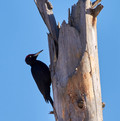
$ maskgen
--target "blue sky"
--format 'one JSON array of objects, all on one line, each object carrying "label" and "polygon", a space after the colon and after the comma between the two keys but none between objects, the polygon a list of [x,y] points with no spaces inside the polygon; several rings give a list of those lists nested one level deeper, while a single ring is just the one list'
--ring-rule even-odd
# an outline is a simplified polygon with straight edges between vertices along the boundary
[{"label": "blue sky", "polygon": [[[49,57],[47,37],[47,33],[48,31],[41,17],[33,0],[0,0],[0,50],[1,54],[0,61],[0,121],[54,121],[54,117],[48,114],[52,109],[50,104],[46,104],[43,98],[39,92],[33,79],[30,71],[30,67],[25,64],[24,60],[26,55],[30,53],[35,53],[42,49],[44,50],[38,58],[39,59],[44,62],[49,66],[50,62],[49,61]],[[120,110],[119,112],[120,104],[119,106],[120,98],[120,77],[119,79],[120,71],[120,43],[119,39],[120,29],[119,31],[120,25],[120,15],[119,13],[120,9],[119,4],[120,6],[120,1],[108,1],[103,0],[102,3],[104,6],[104,8],[98,17],[97,29],[98,33],[98,40],[99,58],[100,72],[102,95],[103,101],[107,104],[103,111],[104,121],[120,121],[120,116],[119,118]],[[63,19],[67,21],[68,15],[68,8],[73,4],[77,2],[77,0],[73,1],[73,0],[56,0],[51,2],[53,5],[54,9],[53,9],[56,21],[62,23]]]}]

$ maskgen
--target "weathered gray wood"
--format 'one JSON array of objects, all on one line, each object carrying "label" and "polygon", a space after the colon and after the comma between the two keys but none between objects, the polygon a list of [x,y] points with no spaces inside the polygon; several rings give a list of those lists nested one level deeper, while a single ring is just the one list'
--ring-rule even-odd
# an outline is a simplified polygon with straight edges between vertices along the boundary
[{"label": "weathered gray wood", "polygon": [[53,14],[52,8],[52,4],[47,0],[34,0],[41,15],[44,21],[47,26],[49,31],[52,35],[52,37],[53,37],[56,42],[58,38],[58,29],[56,23],[56,21]]},{"label": "weathered gray wood", "polygon": [[100,0],[98,0],[91,4],[90,0],[79,0],[77,4],[73,5],[71,12],[69,11],[68,24],[64,21],[59,29],[57,28],[55,20],[50,5],[49,8],[50,10],[47,9],[49,3],[44,0],[37,0],[36,4],[50,32],[48,35],[49,46],[50,58],[50,68],[52,81],[54,101],[54,108],[56,120],[61,121],[103,121],[102,112],[101,90],[100,86],[99,67],[98,59],[97,38],[96,22],[97,16],[103,7],[101,4],[97,6]]}]

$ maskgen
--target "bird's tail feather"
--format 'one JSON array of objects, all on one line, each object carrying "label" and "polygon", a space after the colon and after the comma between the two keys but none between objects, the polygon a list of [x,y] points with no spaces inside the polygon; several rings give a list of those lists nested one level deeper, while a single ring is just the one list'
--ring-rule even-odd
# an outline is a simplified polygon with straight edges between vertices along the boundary
[{"label": "bird's tail feather", "polygon": [[49,100],[50,102],[53,108],[55,107],[53,105],[53,101],[50,95]]}]

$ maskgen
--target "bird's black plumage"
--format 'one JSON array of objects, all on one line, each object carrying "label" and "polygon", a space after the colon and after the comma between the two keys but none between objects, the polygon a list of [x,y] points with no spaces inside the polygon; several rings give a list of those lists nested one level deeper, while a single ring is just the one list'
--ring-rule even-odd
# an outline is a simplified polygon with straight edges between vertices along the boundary
[{"label": "bird's black plumage", "polygon": [[31,66],[31,69],[32,75],[38,87],[44,98],[46,102],[50,101],[50,102],[53,107],[53,101],[50,95],[50,91],[51,79],[49,68],[48,69],[47,65],[42,62],[38,60],[36,60],[36,59],[38,55],[41,51],[35,54],[31,54],[27,56],[25,60],[27,64]]}]

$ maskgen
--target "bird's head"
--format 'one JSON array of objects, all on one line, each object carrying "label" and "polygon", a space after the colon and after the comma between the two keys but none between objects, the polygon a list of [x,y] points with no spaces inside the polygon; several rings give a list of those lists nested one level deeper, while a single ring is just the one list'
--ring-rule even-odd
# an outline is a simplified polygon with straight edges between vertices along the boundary
[{"label": "bird's head", "polygon": [[36,60],[37,56],[44,50],[39,51],[39,52],[34,54],[30,54],[26,56],[25,61],[28,65],[32,65]]}]

